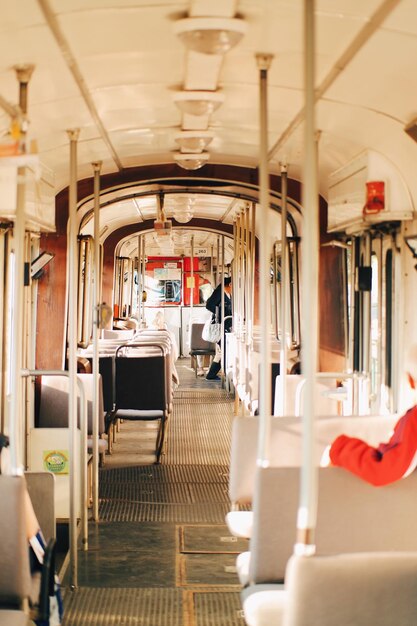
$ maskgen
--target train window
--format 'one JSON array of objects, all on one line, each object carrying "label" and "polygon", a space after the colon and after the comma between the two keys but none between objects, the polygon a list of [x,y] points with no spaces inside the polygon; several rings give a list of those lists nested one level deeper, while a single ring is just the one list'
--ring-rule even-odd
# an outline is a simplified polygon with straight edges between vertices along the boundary
[{"label": "train window", "polygon": [[[294,238],[288,238],[287,243],[287,273],[286,290],[287,296],[286,319],[286,325],[287,343],[293,347],[299,346],[300,340],[299,290],[298,281],[299,272],[298,269],[298,241]],[[274,245],[274,253],[271,273],[273,280],[273,297],[271,298],[273,319],[275,323],[275,329],[277,338],[282,337],[280,306],[282,291],[281,257],[282,255],[280,242]]]},{"label": "train window", "polygon": [[[158,306],[166,304],[180,304],[183,298],[182,281],[183,275],[181,265],[181,261],[174,259],[168,261],[164,260],[152,259],[147,264],[145,276],[145,289],[147,293],[147,303],[152,306]],[[198,290],[199,282],[199,275],[196,267],[192,277],[190,271],[186,272],[184,278],[184,288],[189,298],[192,290],[194,293],[193,303],[198,303],[199,294]]]},{"label": "train window", "polygon": [[82,237],[79,241],[79,255],[78,278],[78,329],[77,336],[78,344],[83,347],[87,347],[92,334],[92,291],[91,287],[93,280],[93,256],[93,239],[90,237]]},{"label": "train window", "polygon": [[137,286],[134,280],[134,268],[136,260],[125,257],[116,257],[115,280],[114,313],[115,319],[128,317],[132,315],[134,301],[137,301]]}]

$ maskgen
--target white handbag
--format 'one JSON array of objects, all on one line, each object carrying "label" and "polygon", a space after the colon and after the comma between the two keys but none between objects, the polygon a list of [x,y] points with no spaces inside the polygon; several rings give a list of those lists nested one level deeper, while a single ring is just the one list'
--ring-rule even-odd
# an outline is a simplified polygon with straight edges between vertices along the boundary
[{"label": "white handbag", "polygon": [[216,322],[212,322],[209,318],[205,323],[203,327],[202,334],[202,338],[206,341],[213,343],[217,343],[221,337],[221,324]]}]

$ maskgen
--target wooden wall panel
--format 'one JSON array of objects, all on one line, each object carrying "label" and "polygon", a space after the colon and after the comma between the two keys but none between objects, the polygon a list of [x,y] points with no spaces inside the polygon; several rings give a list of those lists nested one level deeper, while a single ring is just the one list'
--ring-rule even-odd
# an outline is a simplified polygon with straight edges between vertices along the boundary
[{"label": "wooden wall panel", "polygon": [[56,254],[55,256],[45,269],[45,273],[38,282],[37,318],[36,345],[36,367],[40,369],[62,369],[64,354],[64,340],[66,281],[67,226],[68,212],[67,197],[64,196],[60,203],[56,198],[56,232],[51,234],[41,234],[40,249]]},{"label": "wooden wall panel", "polygon": [[[344,252],[340,247],[321,247],[319,257],[319,370],[324,371],[339,371],[344,369],[345,363],[345,322],[344,309],[346,305],[343,281],[343,274]],[[320,208],[320,240],[321,244],[334,239],[334,235],[327,234],[327,205],[321,201]]]}]

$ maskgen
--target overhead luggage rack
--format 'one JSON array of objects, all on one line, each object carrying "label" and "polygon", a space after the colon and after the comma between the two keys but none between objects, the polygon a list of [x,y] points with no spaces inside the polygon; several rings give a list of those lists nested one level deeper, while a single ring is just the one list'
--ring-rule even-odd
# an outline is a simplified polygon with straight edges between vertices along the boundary
[{"label": "overhead luggage rack", "polygon": [[[32,153],[0,157],[0,218],[13,221],[16,215],[17,187],[19,183],[25,183],[25,214],[27,227],[37,231],[55,232],[55,186],[53,172],[40,162],[38,154]],[[25,168],[24,177],[21,177],[20,168]]]}]

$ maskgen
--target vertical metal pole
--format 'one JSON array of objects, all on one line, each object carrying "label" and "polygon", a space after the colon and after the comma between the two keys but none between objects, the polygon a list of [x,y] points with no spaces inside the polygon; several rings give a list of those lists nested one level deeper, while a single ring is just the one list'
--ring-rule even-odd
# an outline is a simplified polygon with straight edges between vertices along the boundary
[{"label": "vertical metal pole", "polygon": [[382,235],[378,238],[380,243],[379,249],[378,278],[378,333],[377,356],[376,390],[376,412],[381,411],[381,393],[383,369],[383,358],[382,335],[383,319],[384,299],[383,288],[384,282],[383,278],[386,270],[386,266],[384,252],[384,239]]},{"label": "vertical metal pole", "polygon": [[84,287],[86,278],[85,273],[86,268],[85,263],[87,254],[86,251],[86,239],[82,236],[79,241],[77,253],[78,257],[78,266],[84,268],[84,271],[79,272],[77,279],[77,293],[80,295],[77,299],[77,340],[79,339],[83,342],[83,325],[84,319],[83,312],[83,308],[85,293]]},{"label": "vertical metal pole", "polygon": [[[359,403],[359,409],[361,414],[365,414],[369,413],[369,404],[371,377],[371,360],[370,356],[371,342],[371,290],[362,292],[362,309],[363,313],[362,334],[362,351],[363,356],[362,363],[362,373],[367,374],[366,378],[361,380],[359,385],[360,391],[360,395],[358,399]],[[372,244],[371,233],[367,232],[364,236],[365,245],[364,260],[365,266],[371,267]]]},{"label": "vertical metal pole", "polygon": [[279,399],[280,409],[280,415],[284,415],[286,406],[286,384],[287,362],[287,293],[288,295],[287,286],[288,279],[287,262],[287,165],[281,164],[281,253],[281,294],[280,309],[281,331],[280,356],[280,395]]},{"label": "vertical metal pole", "polygon": [[[23,361],[24,302],[25,227],[25,178],[26,170],[24,166],[17,169],[17,186],[16,213],[13,228],[14,267],[13,272],[14,282],[12,294],[11,308],[12,312],[10,346],[10,404],[9,423],[11,472],[15,475],[22,473],[22,451],[24,418],[23,405],[23,382],[21,376],[21,372]],[[15,68],[19,84],[19,106],[25,118],[27,111],[27,91],[28,83],[35,67],[28,65]],[[25,145],[26,131],[26,126],[22,125],[22,144]]]},{"label": "vertical metal pole", "polygon": [[[353,374],[355,367],[355,351],[356,311],[357,302],[356,293],[356,269],[357,247],[359,244],[359,239],[356,237],[352,237],[351,242],[350,276],[350,285],[349,328],[348,366],[348,372]],[[351,407],[350,405],[351,414],[355,415],[358,414],[358,386],[356,377],[352,377],[350,384],[350,391]]]},{"label": "vertical metal pole", "polygon": [[242,328],[241,319],[242,319],[240,307],[241,305],[241,291],[240,287],[241,273],[241,241],[240,237],[241,233],[240,226],[241,221],[241,217],[240,212],[236,218],[236,242],[237,244],[235,250],[235,263],[236,271],[235,278],[236,286],[236,304],[237,322],[238,336],[240,340],[242,337]]},{"label": "vertical metal pole", "polygon": [[134,284],[134,258],[130,257],[129,262],[129,300],[128,317],[131,317],[133,313],[133,306]]},{"label": "vertical metal pole", "polygon": [[[22,359],[22,366],[27,367],[33,364],[35,354],[34,349],[35,345],[34,340],[35,333],[33,331],[33,311],[34,309],[32,297],[32,284],[24,289],[24,337],[23,341],[24,353]],[[23,445],[23,466],[28,468],[28,447],[29,433],[31,425],[31,418],[34,413],[34,388],[27,379],[22,379],[22,397],[25,403],[23,413],[22,427]],[[25,236],[25,259],[32,259],[31,251],[32,241],[32,235],[28,232]]]},{"label": "vertical metal pole", "polygon": [[[145,239],[145,235],[142,235],[142,282],[142,289],[144,292],[145,288],[146,266],[146,254]],[[142,312],[141,327],[145,328],[146,327],[145,304],[146,303],[142,302]]]},{"label": "vertical metal pole", "polygon": [[[234,218],[233,225],[233,243],[234,255],[233,264],[234,272],[233,279],[238,282],[238,269],[237,256],[238,252],[237,231],[237,222]],[[240,330],[238,326],[237,295],[238,288],[236,283],[231,295],[232,301],[233,327],[235,331],[235,335],[239,335]]]},{"label": "vertical metal pole", "polygon": [[245,256],[245,273],[244,288],[245,292],[244,297],[244,309],[245,331],[245,342],[248,346],[248,338],[249,334],[248,331],[250,327],[249,303],[250,299],[250,256],[249,249],[250,235],[250,231],[249,206],[247,205],[245,209]]},{"label": "vertical metal pole", "polygon": [[218,236],[217,239],[217,252],[216,271],[216,287],[219,283],[220,279],[220,263],[219,265],[220,259],[220,236]]},{"label": "vertical metal pole", "polygon": [[81,387],[80,396],[80,404],[82,406],[80,414],[80,428],[81,432],[80,445],[80,453],[79,457],[81,470],[80,474],[81,478],[80,499],[81,503],[81,537],[82,547],[84,551],[88,551],[88,451],[87,447],[88,435],[88,417],[87,402],[83,387],[83,382],[77,377],[77,401],[78,399],[78,392]]},{"label": "vertical metal pole", "polygon": [[239,304],[239,323],[241,335],[243,340],[245,339],[245,334],[244,301],[245,297],[244,288],[244,284],[243,280],[244,276],[244,214],[240,213],[238,221],[239,227],[239,259],[238,282]]},{"label": "vertical metal pole", "polygon": [[247,312],[248,296],[248,242],[249,238],[248,231],[248,208],[246,207],[243,213],[243,272],[242,283],[244,292],[242,301],[243,307],[243,322],[245,330],[245,341],[246,343],[247,329],[247,322],[248,316]]},{"label": "vertical metal pole", "polygon": [[191,283],[190,292],[189,318],[188,328],[189,330],[188,337],[188,343],[191,348],[191,339],[192,325],[193,311],[194,289],[194,236],[191,236],[191,255],[190,260],[191,264],[190,279]]},{"label": "vertical metal pole", "polygon": [[[392,395],[392,411],[395,412],[399,410],[399,406],[400,374],[403,364],[401,356],[403,353],[402,349],[404,345],[403,334],[403,329],[394,323],[392,341],[392,379],[391,383]],[[395,244],[395,239],[394,237],[392,249],[393,256],[392,261],[392,269],[393,289],[391,295],[393,299],[393,309],[392,314],[394,320],[400,319],[401,314],[400,301],[398,297],[401,287],[401,282],[400,277],[403,269],[402,262],[402,257],[404,249],[400,250]]]},{"label": "vertical metal pole", "polygon": [[114,263],[114,290],[112,306],[112,323],[114,323],[114,321],[116,310],[116,306],[118,306],[119,281],[119,264],[118,260],[116,252]]},{"label": "vertical metal pole", "polygon": [[261,347],[259,397],[259,412],[260,418],[258,444],[258,464],[265,466],[269,464],[270,433],[271,421],[271,374],[270,319],[270,257],[271,245],[269,209],[269,194],[268,145],[267,90],[267,75],[272,59],[272,55],[262,55],[258,54],[257,59],[259,71],[260,93],[260,164],[259,168],[261,217],[259,221],[260,237],[260,248],[259,261],[260,277],[259,302],[261,333]]},{"label": "vertical metal pole", "polygon": [[76,460],[77,432],[77,358],[76,354],[77,348],[77,281],[78,267],[77,244],[77,143],[79,135],[79,129],[67,131],[70,142],[70,173],[69,196],[69,227],[68,254],[69,276],[68,335],[68,359],[69,381],[69,418],[70,440],[69,450],[70,458],[70,527],[69,531],[70,555],[70,586],[75,589],[78,585],[77,534],[76,487],[77,467]]},{"label": "vertical metal pole", "polygon": [[190,294],[190,320],[191,320],[193,312],[194,292],[194,236],[192,236],[191,239],[191,264],[190,277],[191,281]]},{"label": "vertical metal pole", "polygon": [[297,543],[294,550],[299,554],[310,555],[315,553],[315,532],[317,512],[317,489],[318,475],[314,460],[315,385],[317,368],[318,340],[318,215],[317,154],[315,128],[315,105],[314,98],[315,76],[315,23],[314,16],[315,4],[314,0],[304,0],[304,28],[305,46],[304,51],[305,85],[305,161],[303,195],[303,225],[302,248],[303,252],[302,265],[302,332],[302,366],[305,379],[303,411],[303,438],[300,499],[297,520]]},{"label": "vertical metal pole", "polygon": [[254,311],[255,297],[255,264],[256,242],[256,205],[253,201],[251,209],[251,264],[251,308],[250,310],[251,328],[250,334],[251,346],[253,341]]},{"label": "vertical metal pole", "polygon": [[121,276],[120,280],[121,292],[121,298],[122,312],[120,316],[120,317],[125,318],[126,316],[127,311],[126,296],[126,288],[124,280],[125,275],[126,271],[126,257],[122,257],[121,262]]},{"label": "vertical metal pole", "polygon": [[276,241],[273,246],[273,292],[275,308],[274,313],[275,313],[276,331],[276,337],[279,342],[280,338],[280,327],[281,329],[280,310],[279,304],[281,301],[281,294],[278,295],[278,289],[281,289],[281,285],[278,287],[278,276],[279,272],[278,255],[278,242]]},{"label": "vertical metal pole", "polygon": [[[224,375],[226,374],[225,367],[225,341],[224,326],[225,322],[224,317],[225,317],[224,313],[225,295],[224,289],[225,267],[225,242],[224,235],[222,235],[221,240],[222,259],[221,274],[222,278],[221,297],[221,309],[222,313],[221,320],[221,360],[222,370]],[[224,388],[225,382],[225,378],[223,375],[222,380],[222,385]]]},{"label": "vertical metal pole", "polygon": [[[370,336],[371,314],[371,291],[362,291],[363,307],[363,330],[362,341],[363,339],[362,352],[363,356],[362,363],[362,371],[369,375],[370,373]],[[371,267],[371,235],[368,231],[364,236],[365,243],[364,262],[365,266]]]},{"label": "vertical metal pole", "polygon": [[142,263],[141,254],[141,235],[138,235],[138,254],[137,277],[137,288],[138,292],[137,297],[137,312],[138,328],[141,324],[142,298],[142,294],[143,288],[142,290],[141,275],[141,261]]},{"label": "vertical metal pole", "polygon": [[[9,236],[6,230],[0,227],[0,266],[3,270],[1,274],[0,283],[0,287],[1,293],[7,293],[7,266],[6,259],[10,257],[6,253],[6,245],[9,240]],[[4,345],[4,332],[5,310],[5,304],[4,300],[0,304],[0,371],[4,372],[4,360],[5,356]],[[0,382],[0,428],[2,432],[4,432],[5,420],[5,385],[5,377],[2,375]]]},{"label": "vertical metal pole", "polygon": [[92,163],[94,178],[94,253],[93,308],[93,384],[94,388],[93,407],[93,457],[92,461],[93,465],[92,488],[92,514],[94,522],[99,520],[99,413],[99,346],[100,287],[100,174],[102,163],[101,161]]},{"label": "vertical metal pole", "polygon": [[349,332],[348,355],[348,372],[353,372],[354,366],[354,351],[355,329],[355,272],[357,239],[352,236],[351,243],[350,274],[350,293],[349,316]]}]

